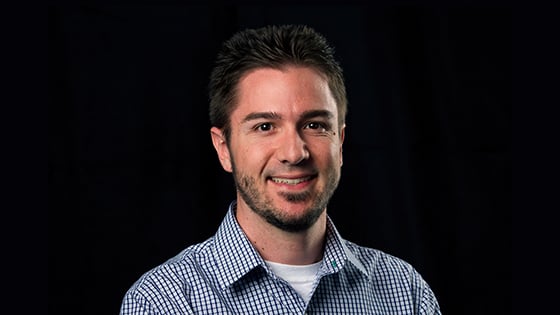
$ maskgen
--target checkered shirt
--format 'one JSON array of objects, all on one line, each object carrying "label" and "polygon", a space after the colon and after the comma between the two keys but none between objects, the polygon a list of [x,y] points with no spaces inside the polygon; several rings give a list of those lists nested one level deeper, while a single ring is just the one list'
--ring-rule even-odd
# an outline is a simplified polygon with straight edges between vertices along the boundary
[{"label": "checkered shirt", "polygon": [[125,294],[119,314],[399,314],[441,314],[438,303],[430,287],[416,270],[407,262],[378,250],[359,246],[342,238],[328,217],[326,243],[322,262],[308,303],[285,281],[274,274],[249,241],[235,219],[235,201],[230,207],[226,216],[216,234],[211,238],[201,243],[188,247],[176,256],[142,275]]}]

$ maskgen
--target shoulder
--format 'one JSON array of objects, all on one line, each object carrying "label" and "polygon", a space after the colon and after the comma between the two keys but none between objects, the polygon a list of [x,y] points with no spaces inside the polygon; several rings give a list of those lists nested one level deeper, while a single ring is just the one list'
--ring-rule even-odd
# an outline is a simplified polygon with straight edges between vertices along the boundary
[{"label": "shoulder", "polygon": [[357,245],[349,241],[345,241],[345,245],[353,256],[363,265],[367,272],[368,276],[368,282],[381,299],[385,298],[389,301],[394,301],[406,297],[405,299],[413,302],[414,308],[418,310],[420,314],[441,314],[439,310],[439,305],[433,292],[428,284],[417,270],[408,262],[400,258],[380,250]]},{"label": "shoulder", "polygon": [[191,289],[191,285],[199,280],[201,268],[212,264],[211,260],[213,259],[212,251],[213,245],[213,237],[203,242],[190,246],[168,260],[146,272],[130,287],[126,294],[125,300],[128,299],[137,303],[144,300],[147,305],[154,305],[155,302],[167,296],[187,296]]},{"label": "shoulder", "polygon": [[400,258],[378,249],[361,246],[346,240],[345,244],[350,251],[364,266],[372,278],[381,281],[386,280],[384,281],[407,280],[412,286],[414,282],[423,281],[421,276],[411,264]]}]

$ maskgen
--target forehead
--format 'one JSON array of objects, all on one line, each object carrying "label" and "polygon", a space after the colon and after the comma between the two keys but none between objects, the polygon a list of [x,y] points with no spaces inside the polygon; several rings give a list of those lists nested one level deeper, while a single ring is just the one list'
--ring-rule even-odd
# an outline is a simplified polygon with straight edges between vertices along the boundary
[{"label": "forehead", "polygon": [[237,115],[255,112],[275,112],[286,115],[296,115],[302,112],[312,110],[327,110],[332,112],[335,118],[337,114],[336,102],[331,92],[326,78],[314,68],[289,66],[281,69],[265,68],[259,68],[246,73],[240,80],[237,89],[237,101],[236,107],[232,113],[232,118]]}]

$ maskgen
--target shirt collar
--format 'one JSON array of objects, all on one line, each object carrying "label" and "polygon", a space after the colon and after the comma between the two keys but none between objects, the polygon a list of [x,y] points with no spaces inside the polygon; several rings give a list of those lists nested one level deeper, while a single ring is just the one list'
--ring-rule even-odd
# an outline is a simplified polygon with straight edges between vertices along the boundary
[{"label": "shirt collar", "polygon": [[[265,269],[267,268],[265,262],[252,245],[239,225],[235,217],[236,202],[234,201],[230,205],[227,213],[214,238],[216,246],[214,255],[218,271],[217,276],[222,290],[224,290],[255,268],[261,266]],[[325,250],[321,267],[321,276],[338,272],[343,269],[348,262],[354,265],[363,273],[367,276],[368,274],[364,266],[358,259],[348,248],[329,217],[327,217],[327,225]]]},{"label": "shirt collar", "polygon": [[215,236],[215,256],[216,265],[219,271],[217,275],[222,291],[237,281],[256,267],[265,265],[264,261],[250,242],[236,220],[235,215],[236,202],[234,200],[230,205],[227,213]]},{"label": "shirt collar", "polygon": [[368,276],[368,272],[364,266],[352,251],[347,247],[346,242],[340,235],[331,219],[327,215],[327,223],[326,240],[321,271],[324,275],[338,272],[344,268],[348,262],[349,262],[361,271],[364,275]]}]

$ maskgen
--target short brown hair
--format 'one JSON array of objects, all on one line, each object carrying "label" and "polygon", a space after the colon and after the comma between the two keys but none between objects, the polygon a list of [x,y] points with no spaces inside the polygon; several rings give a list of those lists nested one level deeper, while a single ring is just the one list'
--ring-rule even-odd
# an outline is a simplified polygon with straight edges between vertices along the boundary
[{"label": "short brown hair", "polygon": [[282,25],[280,26],[268,26],[256,29],[247,29],[235,34],[222,45],[210,77],[209,90],[210,104],[209,108],[210,122],[213,126],[222,129],[227,140],[229,140],[231,112],[235,109],[236,90],[241,77],[251,70],[259,68],[272,68],[279,69],[289,65],[311,67],[325,75],[330,89],[337,104],[340,128],[344,123],[347,110],[347,98],[342,69],[334,57],[334,48],[329,45],[324,37],[308,26],[300,25]]}]

